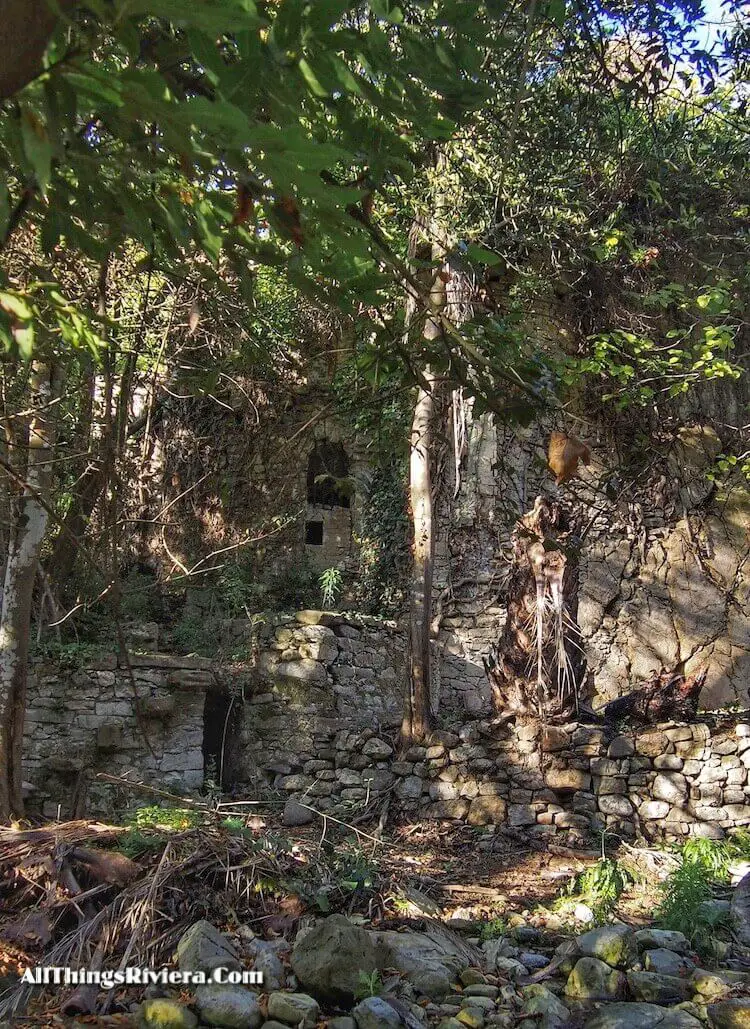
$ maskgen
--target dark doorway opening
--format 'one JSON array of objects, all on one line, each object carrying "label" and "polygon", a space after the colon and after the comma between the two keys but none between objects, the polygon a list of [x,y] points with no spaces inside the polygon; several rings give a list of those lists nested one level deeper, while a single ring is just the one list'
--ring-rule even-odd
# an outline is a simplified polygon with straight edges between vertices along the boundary
[{"label": "dark doorway opening", "polygon": [[305,541],[307,545],[323,546],[323,521],[307,521],[306,526]]},{"label": "dark doorway opening", "polygon": [[239,744],[239,729],[241,717],[242,702],[240,697],[221,690],[209,690],[206,695],[204,707],[203,732],[203,741],[204,779],[213,781],[224,792],[228,792],[238,779],[241,771],[241,758]]}]

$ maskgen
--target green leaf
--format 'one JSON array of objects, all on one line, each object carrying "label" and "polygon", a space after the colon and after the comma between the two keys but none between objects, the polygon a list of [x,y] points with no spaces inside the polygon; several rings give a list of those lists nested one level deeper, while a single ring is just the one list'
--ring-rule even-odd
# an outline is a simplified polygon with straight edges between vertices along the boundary
[{"label": "green leaf", "polygon": [[548,19],[558,26],[562,26],[564,24],[566,12],[566,4],[565,0],[549,0],[547,7],[547,15]]},{"label": "green leaf", "polygon": [[299,62],[299,67],[305,80],[313,95],[320,97],[324,97],[328,96],[330,91],[320,82],[309,62],[303,57]]},{"label": "green leaf", "polygon": [[466,255],[473,263],[495,266],[501,264],[503,261],[502,257],[485,248],[475,244],[469,244],[466,249]]},{"label": "green leaf", "polygon": [[214,208],[207,200],[202,200],[195,206],[195,216],[201,242],[204,250],[209,258],[215,265],[218,261],[223,241],[222,230]]},{"label": "green leaf", "polygon": [[27,107],[21,111],[21,130],[22,142],[25,155],[33,171],[40,192],[45,195],[50,180],[53,151],[53,146],[48,135],[46,125],[36,113]]},{"label": "green leaf", "polygon": [[219,0],[215,3],[210,0],[151,0],[129,0],[127,10],[130,15],[141,15],[166,19],[186,28],[193,27],[211,34],[234,32],[261,27],[263,23],[257,12],[255,5],[251,0]]}]

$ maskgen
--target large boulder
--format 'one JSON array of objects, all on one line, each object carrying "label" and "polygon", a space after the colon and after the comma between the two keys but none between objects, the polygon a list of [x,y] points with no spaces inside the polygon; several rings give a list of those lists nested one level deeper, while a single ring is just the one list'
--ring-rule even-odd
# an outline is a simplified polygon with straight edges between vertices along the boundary
[{"label": "large boulder", "polygon": [[728,1000],[709,1005],[707,1009],[710,1025],[715,1029],[750,1029],[750,998]]},{"label": "large boulder", "polygon": [[401,1025],[401,1017],[397,1010],[383,998],[376,996],[372,996],[363,1000],[353,1009],[352,1014],[358,1029],[398,1029]]},{"label": "large boulder", "polygon": [[551,991],[541,984],[532,984],[521,989],[522,1002],[521,1013],[525,1018],[519,1025],[519,1029],[554,1029],[567,1023],[570,1018],[570,1011]]},{"label": "large boulder", "polygon": [[635,935],[629,927],[624,925],[610,925],[593,929],[584,934],[577,939],[578,952],[583,956],[596,958],[615,968],[626,968],[637,960],[638,953]]},{"label": "large boulder", "polygon": [[682,932],[671,930],[665,930],[653,928],[646,928],[636,932],[636,941],[640,951],[662,948],[680,954],[688,954],[692,949],[689,941]]},{"label": "large boulder", "polygon": [[683,978],[687,978],[691,976],[696,967],[693,961],[686,957],[665,948],[656,948],[646,951],[644,958],[645,971]]},{"label": "large boulder", "polygon": [[631,971],[627,976],[629,988],[636,999],[643,1002],[666,1005],[675,1004],[688,999],[692,992],[690,981],[678,977],[651,972]]},{"label": "large boulder", "polygon": [[603,1007],[590,1019],[585,1024],[585,1029],[652,1029],[663,1020],[665,1013],[664,1009],[652,1004],[640,1003],[613,1003]]},{"label": "large boulder", "polygon": [[625,976],[619,971],[611,967],[606,963],[593,957],[582,957],[576,964],[569,976],[565,986],[566,995],[576,1000],[595,1001],[614,1001],[623,997],[625,990]]},{"label": "large boulder", "polygon": [[466,967],[480,966],[482,955],[476,948],[468,944],[458,935],[437,922],[431,922],[424,932],[403,932],[385,931],[372,933],[378,968],[394,968],[410,980],[414,974],[429,971],[437,972],[447,976],[455,975]]},{"label": "large boulder", "polygon": [[616,1003],[603,1006],[585,1025],[584,1029],[655,1029],[702,1029],[702,1023],[687,1012],[678,1008],[668,1009],[647,1003]]},{"label": "large boulder", "polygon": [[291,956],[291,965],[300,985],[317,997],[336,1003],[348,1002],[352,1000],[360,984],[360,973],[373,973],[378,967],[376,951],[370,934],[352,923],[342,915],[334,914],[317,924],[306,933],[298,935]]},{"label": "large boulder", "polygon": [[301,1029],[311,1029],[316,1025],[320,1012],[319,1004],[314,998],[306,994],[275,992],[270,994],[268,1001],[268,1014],[270,1019]]}]

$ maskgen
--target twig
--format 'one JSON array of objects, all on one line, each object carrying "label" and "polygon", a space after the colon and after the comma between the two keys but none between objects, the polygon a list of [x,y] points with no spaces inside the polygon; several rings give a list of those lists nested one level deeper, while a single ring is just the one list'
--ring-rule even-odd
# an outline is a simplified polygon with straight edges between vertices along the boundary
[{"label": "twig", "polygon": [[99,772],[94,778],[114,784],[129,788],[137,792],[143,792],[179,802],[182,806],[186,806],[210,812],[211,808],[205,803],[186,797],[178,795],[141,783],[132,781],[120,776],[113,775],[109,773]]}]

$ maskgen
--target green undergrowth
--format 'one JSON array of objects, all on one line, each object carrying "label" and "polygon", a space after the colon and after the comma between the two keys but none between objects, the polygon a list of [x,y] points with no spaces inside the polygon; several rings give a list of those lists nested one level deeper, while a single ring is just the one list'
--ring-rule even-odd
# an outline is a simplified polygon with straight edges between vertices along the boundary
[{"label": "green undergrowth", "polygon": [[707,957],[721,957],[725,948],[724,939],[731,928],[728,913],[712,901],[720,898],[729,883],[731,866],[734,862],[750,860],[750,833],[741,829],[722,841],[699,838],[688,841],[680,850],[679,863],[662,885],[663,897],[656,915],[656,924],[663,928],[682,932],[701,955]]}]

